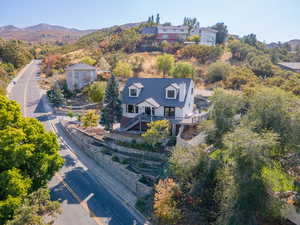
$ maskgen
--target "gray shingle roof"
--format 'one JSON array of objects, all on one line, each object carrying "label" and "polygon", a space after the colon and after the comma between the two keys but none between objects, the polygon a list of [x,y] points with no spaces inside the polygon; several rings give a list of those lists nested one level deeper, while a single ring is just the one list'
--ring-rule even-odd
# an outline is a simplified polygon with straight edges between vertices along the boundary
[{"label": "gray shingle roof", "polygon": [[96,68],[87,64],[83,63],[76,63],[78,64],[74,64],[66,68],[66,70],[96,70]]},{"label": "gray shingle roof", "polygon": [[[180,86],[181,83],[186,83],[186,96],[189,89],[192,80],[189,78],[129,78],[127,81],[125,86],[122,92],[122,102],[125,104],[134,104],[132,105],[138,104],[147,99],[151,98],[155,101],[162,106],[178,107],[182,107],[185,105],[186,97],[185,95],[184,102],[180,102],[178,95],[176,99],[165,99],[165,88],[173,84],[174,83]],[[129,87],[134,83],[140,83],[144,86],[141,91],[138,97],[129,97],[129,91],[128,87]]]}]

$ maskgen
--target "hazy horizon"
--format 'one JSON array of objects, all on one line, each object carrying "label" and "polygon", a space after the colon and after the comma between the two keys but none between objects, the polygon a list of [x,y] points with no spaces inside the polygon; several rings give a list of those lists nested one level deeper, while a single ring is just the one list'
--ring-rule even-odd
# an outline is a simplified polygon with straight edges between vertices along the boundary
[{"label": "hazy horizon", "polygon": [[229,33],[241,36],[252,33],[256,34],[260,41],[273,42],[285,42],[294,39],[300,39],[300,30],[295,28],[299,27],[300,15],[297,10],[300,9],[300,1],[294,0],[288,0],[284,2],[280,0],[264,0],[264,2],[257,0],[244,0],[243,2],[236,0],[215,0],[208,2],[201,2],[198,0],[190,0],[186,5],[186,1],[178,0],[168,0],[162,1],[154,0],[150,2],[138,0],[127,0],[126,2],[119,0],[112,0],[108,2],[101,0],[87,0],[74,3],[74,1],[68,0],[54,0],[50,2],[43,2],[36,0],[29,0],[22,2],[15,0],[2,2],[2,12],[0,15],[0,26],[12,25],[21,28],[32,26],[42,23],[83,30],[94,29],[99,29],[116,25],[146,21],[148,16],[160,13],[162,23],[166,22],[170,22],[175,25],[181,25],[185,16],[192,17],[196,17],[199,21],[201,26],[211,26],[218,22],[224,22],[228,27]]}]

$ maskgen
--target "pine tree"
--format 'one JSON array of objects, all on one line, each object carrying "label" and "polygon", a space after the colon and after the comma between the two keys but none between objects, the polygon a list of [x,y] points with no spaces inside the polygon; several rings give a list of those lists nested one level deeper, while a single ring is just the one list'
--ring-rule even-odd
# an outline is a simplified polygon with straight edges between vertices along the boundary
[{"label": "pine tree", "polygon": [[156,17],[156,24],[160,24],[160,17],[159,12]]},{"label": "pine tree", "polygon": [[108,81],[107,87],[105,93],[104,103],[104,107],[102,111],[101,121],[100,123],[105,126],[106,131],[107,130],[112,130],[113,124],[113,123],[118,122],[121,120],[122,115],[122,111],[121,102],[119,98],[119,85],[117,80],[113,73]]},{"label": "pine tree", "polygon": [[52,104],[56,107],[57,107],[61,106],[65,104],[65,99],[63,94],[60,88],[55,87],[53,90],[49,90],[47,93],[49,99]]}]

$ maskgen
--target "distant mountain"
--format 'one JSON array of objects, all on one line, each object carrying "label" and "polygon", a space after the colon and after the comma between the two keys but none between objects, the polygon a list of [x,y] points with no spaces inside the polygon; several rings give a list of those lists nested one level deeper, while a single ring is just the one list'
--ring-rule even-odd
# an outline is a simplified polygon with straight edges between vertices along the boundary
[{"label": "distant mountain", "polygon": [[57,43],[61,44],[72,43],[79,39],[81,37],[96,31],[97,30],[81,30],[72,28],[68,28],[60,26],[42,23],[40,24],[23,28],[19,28],[11,25],[0,27],[0,37],[7,39],[16,39],[26,41],[32,43]]}]

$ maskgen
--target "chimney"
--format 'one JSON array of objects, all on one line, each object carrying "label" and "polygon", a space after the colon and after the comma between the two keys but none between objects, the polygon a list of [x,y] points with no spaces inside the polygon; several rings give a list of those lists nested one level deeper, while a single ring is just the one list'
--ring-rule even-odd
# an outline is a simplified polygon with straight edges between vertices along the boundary
[{"label": "chimney", "polygon": [[184,83],[180,83],[179,86],[179,101],[182,102],[185,100],[186,90],[186,84]]}]

